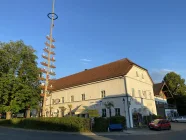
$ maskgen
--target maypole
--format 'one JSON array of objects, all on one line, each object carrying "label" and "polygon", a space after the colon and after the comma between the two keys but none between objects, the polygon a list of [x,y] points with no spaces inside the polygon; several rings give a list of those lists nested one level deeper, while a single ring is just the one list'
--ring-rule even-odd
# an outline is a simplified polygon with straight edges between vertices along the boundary
[{"label": "maypole", "polygon": [[50,96],[52,90],[54,89],[51,82],[53,78],[51,77],[55,76],[55,73],[53,69],[57,68],[54,66],[55,58],[54,59],[55,52],[54,51],[55,47],[53,43],[55,40],[52,36],[54,25],[54,19],[55,21],[58,17],[54,12],[54,10],[55,0],[53,0],[52,9],[52,13],[50,13],[47,15],[49,19],[51,19],[50,33],[51,34],[46,36],[47,41],[45,42],[46,48],[45,46],[44,51],[45,53],[41,56],[43,57],[45,61],[40,63],[45,67],[41,69],[42,75],[40,75],[40,80],[43,81],[41,85],[42,90],[41,93],[42,98],[43,96],[42,109],[42,117],[45,117],[46,113],[45,107],[46,105],[46,97],[49,96]]}]

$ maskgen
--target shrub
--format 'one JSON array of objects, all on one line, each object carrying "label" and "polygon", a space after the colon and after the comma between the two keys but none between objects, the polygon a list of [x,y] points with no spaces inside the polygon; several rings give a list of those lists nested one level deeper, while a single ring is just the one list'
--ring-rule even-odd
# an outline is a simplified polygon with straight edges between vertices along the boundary
[{"label": "shrub", "polygon": [[65,117],[61,118],[36,118],[20,119],[2,120],[0,120],[0,125],[7,126],[23,128],[30,129],[50,130],[55,131],[62,131],[79,132],[83,132],[90,131],[90,120],[85,118],[73,117]]},{"label": "shrub", "polygon": [[156,119],[163,119],[163,117],[159,115],[153,115],[149,116],[144,116],[143,119],[144,124],[147,124],[152,121]]},{"label": "shrub", "polygon": [[94,121],[95,122],[93,126],[93,131],[98,132],[107,132],[109,123],[109,120],[107,118],[103,118],[99,117],[101,118],[95,118]]},{"label": "shrub", "polygon": [[122,124],[124,128],[126,125],[126,120],[124,116],[113,116],[115,117],[105,118],[95,118],[94,121],[95,122],[93,127],[93,131],[98,132],[107,132],[108,130],[109,123],[110,124]]}]

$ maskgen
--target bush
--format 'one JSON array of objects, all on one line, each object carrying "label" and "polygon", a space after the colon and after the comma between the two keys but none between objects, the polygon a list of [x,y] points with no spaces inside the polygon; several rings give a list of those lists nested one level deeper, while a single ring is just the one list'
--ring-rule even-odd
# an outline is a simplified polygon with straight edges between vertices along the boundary
[{"label": "bush", "polygon": [[110,124],[122,124],[124,128],[126,125],[126,120],[124,116],[113,116],[115,117],[107,118],[95,118],[94,121],[95,122],[93,127],[93,131],[98,132],[107,132],[108,130],[109,123]]},{"label": "bush", "polygon": [[143,119],[143,123],[146,124],[147,124],[156,119],[163,119],[163,117],[159,115],[153,115],[149,116],[144,116]]},{"label": "bush", "polygon": [[109,120],[107,118],[103,118],[99,117],[101,118],[95,118],[94,121],[95,122],[93,126],[93,131],[98,132],[107,132],[109,123]]},{"label": "bush", "polygon": [[62,118],[36,118],[22,119],[18,119],[4,120],[0,120],[0,125],[5,126],[18,127],[20,128],[33,129],[45,130],[60,131],[79,132],[85,132],[90,131],[90,120],[85,118],[73,117],[64,117]]}]

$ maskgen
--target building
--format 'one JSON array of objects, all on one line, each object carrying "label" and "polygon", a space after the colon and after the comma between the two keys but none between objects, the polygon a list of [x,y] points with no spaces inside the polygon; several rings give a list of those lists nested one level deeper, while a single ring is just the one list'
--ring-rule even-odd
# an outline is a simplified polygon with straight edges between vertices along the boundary
[{"label": "building", "polygon": [[178,116],[178,114],[177,110],[176,105],[172,104],[168,104],[167,99],[173,99],[173,96],[170,91],[168,87],[164,81],[163,82],[155,84],[154,85],[153,87],[154,91],[155,101],[157,110],[157,114],[165,118],[172,119],[170,118]]},{"label": "building", "polygon": [[157,114],[153,91],[153,82],[147,70],[126,58],[120,60],[97,67],[90,69],[62,78],[55,80],[54,83],[55,91],[52,92],[51,96],[47,97],[46,106],[46,116],[48,116],[51,112],[52,116],[64,116],[69,114],[70,110],[69,106],[70,104],[72,114],[85,117],[87,116],[86,109],[94,109],[98,110],[100,116],[105,117],[109,117],[109,112],[104,105],[106,101],[113,102],[114,106],[111,110],[111,116],[120,115],[125,116],[127,121],[127,127],[134,127],[137,122],[135,115],[139,114],[141,118],[145,115],[153,114]]}]

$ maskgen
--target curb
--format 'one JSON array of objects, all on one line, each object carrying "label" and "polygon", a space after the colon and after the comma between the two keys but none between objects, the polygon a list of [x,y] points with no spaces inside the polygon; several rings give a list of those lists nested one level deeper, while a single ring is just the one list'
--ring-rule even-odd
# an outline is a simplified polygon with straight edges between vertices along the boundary
[{"label": "curb", "polygon": [[108,132],[103,133],[99,133],[85,132],[72,132],[56,131],[40,130],[29,129],[17,128],[12,127],[0,126],[0,128],[4,128],[8,129],[17,130],[30,132],[45,133],[61,134],[68,135],[77,135],[92,136],[125,136],[125,135],[129,136],[138,135],[138,136],[143,135],[154,135],[165,134],[170,133],[177,132],[179,131],[172,131],[174,130],[168,131],[160,131],[162,132],[150,131],[144,132],[139,130],[139,131],[132,130],[134,132],[131,132],[131,130],[124,130],[123,132],[114,132],[106,133]]}]

